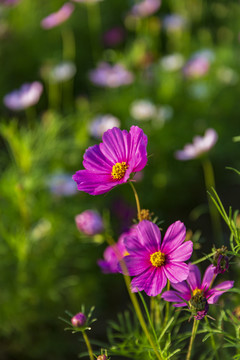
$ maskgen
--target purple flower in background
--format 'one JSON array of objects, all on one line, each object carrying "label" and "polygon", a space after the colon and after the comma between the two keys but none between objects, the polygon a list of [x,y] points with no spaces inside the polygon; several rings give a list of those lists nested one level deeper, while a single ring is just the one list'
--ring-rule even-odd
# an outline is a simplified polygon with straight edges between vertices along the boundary
[{"label": "purple flower in background", "polygon": [[105,87],[115,88],[123,85],[127,85],[132,83],[134,78],[132,73],[125,69],[123,65],[119,64],[116,64],[112,66],[105,62],[101,62],[96,69],[91,71],[89,77],[92,82],[96,85],[100,86]]},{"label": "purple flower in background", "polygon": [[85,325],[87,319],[85,315],[83,313],[80,313],[76,314],[76,315],[72,317],[71,322],[74,327],[81,327]]},{"label": "purple flower in background", "polygon": [[119,238],[118,242],[115,244],[107,247],[104,252],[103,256],[104,258],[103,260],[101,259],[97,262],[101,269],[103,273],[107,274],[108,273],[119,273],[119,269],[118,265],[119,263],[123,258],[123,257],[128,255],[126,248],[124,244],[124,239],[126,235],[135,233],[134,232],[134,227],[127,232],[122,234]]},{"label": "purple flower in background", "polygon": [[32,83],[27,83],[23,84],[19,90],[15,90],[4,97],[3,101],[6,107],[7,107],[12,110],[17,111],[23,110],[29,107],[34,105],[38,102],[43,91],[43,85],[39,82],[36,81]]},{"label": "purple flower in background", "polygon": [[155,13],[160,8],[161,4],[161,0],[143,0],[143,1],[134,5],[131,11],[131,12],[134,16],[141,17],[146,17]]},{"label": "purple flower in background", "polygon": [[182,16],[179,14],[169,14],[171,15],[166,15],[163,20],[163,28],[167,31],[169,32],[173,32],[180,31],[186,27],[186,19]]},{"label": "purple flower in background", "polygon": [[87,210],[77,215],[75,218],[76,225],[79,231],[89,236],[93,236],[102,232],[103,232],[104,228],[102,217],[100,216],[98,212],[91,210]]},{"label": "purple flower in background", "polygon": [[46,29],[50,29],[55,27],[61,24],[67,20],[71,15],[74,10],[74,6],[72,3],[68,2],[67,2],[56,12],[53,13],[44,18],[41,22],[41,24],[42,28]]},{"label": "purple flower in background", "polygon": [[222,274],[229,269],[229,259],[227,255],[227,247],[223,246],[221,248],[217,249],[215,249],[216,251],[213,257],[213,264],[215,267],[215,274]]},{"label": "purple flower in background", "polygon": [[135,228],[135,234],[126,236],[124,242],[127,251],[130,255],[124,258],[125,263],[127,267],[130,276],[135,276],[131,283],[132,291],[134,292],[143,290],[150,296],[155,296],[161,293],[166,284],[168,278],[172,283],[177,283],[186,279],[189,272],[188,266],[184,261],[188,260],[191,256],[194,244],[190,241],[184,242],[186,235],[186,230],[183,222],[177,221],[168,228],[162,242],[160,230],[157,225],[147,220],[142,220]]},{"label": "purple flower in background", "polygon": [[49,188],[51,193],[57,196],[70,196],[74,195],[77,191],[75,184],[73,183],[71,175],[62,173],[57,173],[50,176],[49,177],[47,181],[47,184]]},{"label": "purple flower in background", "polygon": [[124,40],[125,32],[123,28],[119,26],[116,26],[109,30],[104,33],[103,37],[103,41],[106,46],[115,46],[119,44]]},{"label": "purple flower in background", "polygon": [[115,127],[107,131],[103,135],[103,142],[88,148],[84,155],[83,165],[86,170],[80,170],[72,177],[78,186],[78,190],[86,192],[92,195],[98,195],[107,192],[117,185],[127,182],[131,174],[139,171],[143,169],[147,163],[147,137],[140,128],[136,126],[132,126],[129,132],[125,130],[121,130]]},{"label": "purple flower in background", "polygon": [[199,136],[195,136],[193,139],[193,144],[187,144],[185,145],[183,150],[176,151],[175,153],[175,157],[179,160],[190,160],[196,158],[209,151],[215,144],[218,138],[218,135],[215,130],[210,128],[206,130],[205,134],[203,137]]},{"label": "purple flower in background", "polygon": [[114,116],[110,114],[105,114],[107,115],[100,115],[95,118],[90,124],[89,129],[91,135],[96,138],[102,138],[103,134],[108,130],[113,128],[114,127],[120,127],[120,120]]},{"label": "purple flower in background", "polygon": [[167,291],[162,294],[162,298],[167,301],[171,302],[175,302],[174,307],[183,307],[187,306],[193,311],[194,317],[198,320],[202,319],[206,315],[208,310],[209,304],[213,304],[217,302],[219,297],[228,290],[233,287],[235,281],[227,281],[223,282],[212,288],[211,287],[212,283],[216,276],[215,271],[215,267],[211,264],[206,270],[202,282],[201,281],[201,275],[199,270],[197,266],[189,264],[189,275],[186,281],[181,282],[177,284],[170,283],[176,291],[171,290]]},{"label": "purple flower in background", "polygon": [[19,3],[21,0],[0,0],[0,4],[8,6],[13,6]]},{"label": "purple flower in background", "polygon": [[198,57],[194,57],[188,61],[185,65],[183,69],[183,73],[185,77],[190,78],[199,78],[206,74],[208,71],[210,66],[210,62],[209,61],[206,57],[200,56]]}]

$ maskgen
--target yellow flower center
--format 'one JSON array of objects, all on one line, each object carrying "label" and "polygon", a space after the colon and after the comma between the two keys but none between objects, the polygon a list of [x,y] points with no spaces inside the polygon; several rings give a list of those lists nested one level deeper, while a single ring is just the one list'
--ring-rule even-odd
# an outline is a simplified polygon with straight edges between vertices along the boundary
[{"label": "yellow flower center", "polygon": [[129,166],[125,163],[127,162],[124,162],[120,163],[115,163],[117,164],[113,165],[111,175],[113,179],[120,180],[124,177],[125,173]]},{"label": "yellow flower center", "polygon": [[126,251],[128,250],[124,251],[123,255],[124,257],[130,255],[128,251]]},{"label": "yellow flower center", "polygon": [[201,295],[203,291],[201,289],[195,288],[192,293],[193,296],[200,295]]},{"label": "yellow flower center", "polygon": [[165,261],[165,254],[160,252],[159,250],[158,252],[156,252],[152,254],[151,253],[150,260],[153,266],[158,267],[162,267],[160,266],[164,265]]}]

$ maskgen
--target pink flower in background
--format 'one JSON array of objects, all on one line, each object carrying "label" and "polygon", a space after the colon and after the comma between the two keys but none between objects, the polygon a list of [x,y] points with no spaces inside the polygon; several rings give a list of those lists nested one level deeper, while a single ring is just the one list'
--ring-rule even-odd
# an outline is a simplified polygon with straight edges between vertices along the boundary
[{"label": "pink flower in background", "polygon": [[115,46],[119,44],[124,40],[125,32],[123,28],[119,26],[115,27],[114,27],[103,34],[103,41],[106,46]]},{"label": "pink flower in background", "polygon": [[117,185],[127,182],[131,174],[142,170],[147,163],[147,137],[140,128],[136,126],[132,126],[129,132],[115,127],[107,131],[103,135],[103,141],[99,145],[95,145],[87,149],[84,155],[83,165],[86,170],[80,170],[72,177],[78,186],[78,190],[86,192],[92,195],[98,195],[107,192]]},{"label": "pink flower in background", "polygon": [[96,69],[91,71],[89,76],[91,81],[96,85],[100,86],[105,87],[115,88],[123,85],[127,85],[132,83],[134,78],[132,73],[127,70],[126,70],[124,66],[120,64],[111,65],[105,62],[101,62]]},{"label": "pink flower in background", "polygon": [[71,322],[74,327],[79,327],[84,326],[87,320],[86,316],[82,313],[77,313],[76,315],[71,318]]},{"label": "pink flower in background", "polygon": [[133,292],[144,290],[149,296],[155,296],[161,293],[167,282],[167,278],[171,282],[176,283],[185,280],[188,276],[189,271],[188,266],[184,261],[188,260],[191,256],[194,244],[190,241],[184,242],[186,235],[186,230],[183,222],[177,221],[168,228],[162,242],[160,230],[157,225],[147,220],[142,220],[135,228],[135,233],[125,237],[124,244],[129,255],[123,259],[127,267],[130,276],[135,276],[131,283]]},{"label": "pink flower in background", "polygon": [[173,33],[175,32],[183,30],[186,26],[186,20],[182,15],[178,14],[169,14],[171,15],[166,15],[163,20],[163,27],[166,31],[171,33],[172,31]]},{"label": "pink flower in background", "polygon": [[167,301],[176,303],[172,306],[179,307],[183,307],[187,306],[194,311],[194,317],[198,320],[202,319],[207,313],[210,304],[216,303],[221,295],[228,290],[233,287],[235,281],[227,281],[223,282],[212,288],[210,288],[216,276],[215,271],[215,267],[211,264],[206,270],[202,282],[201,281],[201,275],[199,270],[197,266],[189,264],[189,275],[186,281],[181,282],[177,284],[170,283],[176,291],[171,290],[167,291],[162,294],[162,298]]},{"label": "pink flower in background", "polygon": [[179,160],[188,160],[196,158],[209,151],[215,144],[218,138],[218,134],[215,130],[211,128],[206,130],[205,134],[203,137],[199,136],[195,136],[193,139],[193,144],[187,144],[185,145],[183,150],[176,151],[175,153],[175,157]]},{"label": "pink flower in background", "polygon": [[143,0],[143,1],[134,5],[131,11],[131,12],[134,16],[141,17],[146,17],[155,13],[156,12],[157,12],[161,5],[161,0]]},{"label": "pink flower in background", "polygon": [[44,18],[41,22],[41,24],[42,28],[46,29],[50,29],[55,27],[61,24],[67,20],[71,15],[74,10],[74,6],[72,3],[68,2],[67,2],[56,12],[53,13]]},{"label": "pink flower in background", "polygon": [[120,127],[120,120],[114,116],[110,114],[105,114],[107,115],[99,115],[93,119],[89,126],[89,130],[91,135],[96,138],[102,138],[103,134],[108,130],[113,128],[114,127]]},{"label": "pink flower in background", "polygon": [[23,84],[19,90],[15,90],[4,97],[3,101],[6,107],[7,107],[12,110],[17,111],[23,110],[38,103],[38,102],[43,91],[43,85],[39,82],[36,81],[32,83],[27,83]]},{"label": "pink flower in background", "polygon": [[124,244],[124,240],[125,236],[129,235],[134,233],[134,226],[133,228],[129,230],[130,231],[124,233],[120,236],[118,241],[116,244],[109,246],[105,249],[103,257],[105,258],[103,260],[101,259],[97,262],[101,269],[103,273],[119,273],[119,260],[120,262],[123,258],[123,257],[127,255],[127,251],[125,246]]},{"label": "pink flower in background", "polygon": [[91,210],[87,210],[77,215],[75,218],[76,225],[79,231],[85,234],[85,235],[92,236],[100,233],[103,232],[104,228],[102,217],[100,216],[98,212]]},{"label": "pink flower in background", "polygon": [[8,6],[13,6],[19,3],[21,0],[0,0],[0,4]]},{"label": "pink flower in background", "polygon": [[194,57],[188,61],[185,65],[183,69],[183,73],[185,77],[190,78],[199,78],[203,76],[208,72],[210,65],[210,63],[208,59],[202,56],[198,56],[200,57]]}]

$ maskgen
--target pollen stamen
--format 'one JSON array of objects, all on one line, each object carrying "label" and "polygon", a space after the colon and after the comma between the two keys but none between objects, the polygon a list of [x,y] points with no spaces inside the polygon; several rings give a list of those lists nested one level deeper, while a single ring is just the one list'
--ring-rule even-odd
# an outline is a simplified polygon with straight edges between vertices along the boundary
[{"label": "pollen stamen", "polygon": [[204,292],[200,289],[198,288],[195,288],[192,293],[193,296],[200,295]]},{"label": "pollen stamen", "polygon": [[162,267],[160,266],[164,265],[165,261],[165,254],[160,252],[159,250],[158,252],[156,252],[152,254],[151,253],[150,260],[153,266],[158,267]]},{"label": "pollen stamen", "polygon": [[113,165],[111,175],[113,179],[117,180],[121,180],[124,176],[126,172],[127,168],[128,170],[129,165],[126,164],[126,162],[121,162],[123,163],[115,163],[117,164]]}]

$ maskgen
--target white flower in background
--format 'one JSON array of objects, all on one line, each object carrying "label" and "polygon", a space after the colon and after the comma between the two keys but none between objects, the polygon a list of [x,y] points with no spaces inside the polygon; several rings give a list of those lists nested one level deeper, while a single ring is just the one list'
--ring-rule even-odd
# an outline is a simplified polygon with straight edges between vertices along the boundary
[{"label": "white flower in background", "polygon": [[203,154],[209,151],[215,144],[217,142],[218,136],[217,132],[214,129],[210,128],[211,129],[207,129],[203,137],[199,136],[195,136],[193,139],[193,143],[191,144],[186,144],[183,149],[184,150],[179,150],[175,152],[175,155],[176,159],[184,161],[185,160],[189,160],[200,157]]},{"label": "white flower in background", "polygon": [[74,63],[69,61],[64,61],[53,67],[50,71],[49,77],[51,82],[58,83],[67,81],[71,79],[75,76],[76,72],[76,67]]},{"label": "white flower in background", "polygon": [[165,71],[169,71],[169,72],[178,70],[183,67],[184,62],[184,58],[180,53],[177,53],[169,55],[162,57],[161,61],[160,59],[160,64]]},{"label": "white flower in background", "polygon": [[152,119],[156,114],[156,107],[151,101],[144,99],[140,100],[136,100],[131,104],[130,111],[131,116],[136,120],[140,121],[144,121]]},{"label": "white flower in background", "polygon": [[60,172],[56,172],[56,173],[49,175],[46,181],[46,184],[52,194],[60,197],[63,196],[70,196],[74,195],[77,191],[77,188],[70,174]]},{"label": "white flower in background", "polygon": [[95,138],[101,139],[104,132],[115,127],[120,127],[120,120],[114,116],[110,114],[105,114],[107,115],[99,115],[90,123],[89,130],[90,134]]},{"label": "white flower in background", "polygon": [[187,23],[186,19],[181,15],[176,13],[174,14],[166,15],[163,20],[163,28],[168,32],[177,32],[182,30],[186,27]]}]

